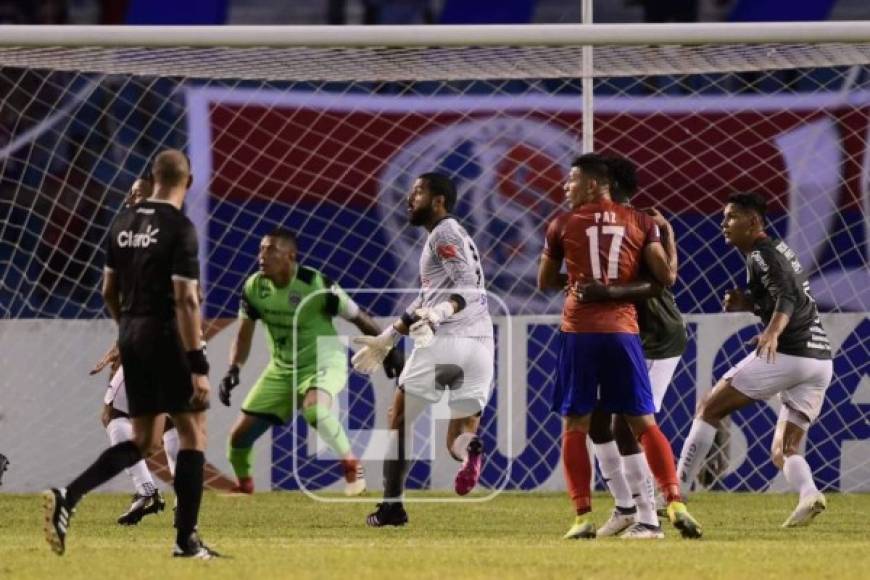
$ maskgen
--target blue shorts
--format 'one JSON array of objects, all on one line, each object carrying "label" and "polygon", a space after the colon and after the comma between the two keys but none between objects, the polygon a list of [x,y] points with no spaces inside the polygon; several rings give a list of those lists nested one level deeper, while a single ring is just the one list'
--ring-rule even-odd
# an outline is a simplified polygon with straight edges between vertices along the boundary
[{"label": "blue shorts", "polygon": [[653,414],[655,410],[651,386],[639,335],[626,333],[570,333],[560,332],[560,346],[555,383],[552,400],[552,410],[564,416],[571,415],[583,416],[598,406],[608,412],[633,416]]}]

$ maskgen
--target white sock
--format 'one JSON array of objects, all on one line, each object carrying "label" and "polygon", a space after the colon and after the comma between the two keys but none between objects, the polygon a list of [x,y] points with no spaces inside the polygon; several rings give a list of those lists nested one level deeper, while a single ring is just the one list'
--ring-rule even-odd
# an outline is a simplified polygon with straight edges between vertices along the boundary
[{"label": "white sock", "polygon": [[635,504],[630,488],[622,469],[622,462],[616,442],[612,441],[602,444],[593,444],[593,450],[601,471],[609,490],[614,498],[616,506],[622,508],[634,508]]},{"label": "white sock", "polygon": [[168,467],[173,478],[175,475],[175,470],[180,443],[178,435],[177,429],[173,428],[163,433],[163,443]]},{"label": "white sock", "polygon": [[786,479],[794,491],[799,492],[801,500],[818,493],[810,468],[803,456],[795,454],[787,457],[784,462],[783,471]]},{"label": "white sock", "polygon": [[703,463],[712,446],[716,432],[716,428],[699,418],[695,418],[693,422],[688,436],[682,447],[677,470],[677,474],[683,497],[687,496],[690,486],[694,482]]},{"label": "white sock", "polygon": [[[144,460],[141,460],[129,468],[125,469],[126,473],[130,476],[135,487],[136,491],[139,495],[152,495],[156,490],[151,474]],[[132,440],[133,436],[132,423],[127,417],[119,417],[114,419],[107,425],[106,429],[110,442],[113,446],[119,443]]]},{"label": "white sock", "polygon": [[656,513],[655,488],[651,472],[644,453],[622,456],[623,470],[633,497],[637,505],[638,511],[638,521],[645,524],[658,526],[658,518]]},{"label": "white sock", "polygon": [[472,432],[464,432],[459,434],[451,446],[451,451],[454,457],[459,459],[460,462],[465,460],[468,454],[467,448],[469,443],[476,437],[476,433]]}]

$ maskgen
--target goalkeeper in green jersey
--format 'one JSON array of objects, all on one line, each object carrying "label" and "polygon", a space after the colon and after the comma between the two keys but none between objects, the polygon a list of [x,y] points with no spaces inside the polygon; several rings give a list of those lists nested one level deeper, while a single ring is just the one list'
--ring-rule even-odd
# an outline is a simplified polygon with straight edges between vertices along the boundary
[{"label": "goalkeeper in green jersey", "polygon": [[[262,238],[258,255],[259,271],[246,279],[240,301],[238,330],[230,350],[230,368],[220,384],[219,397],[224,405],[230,406],[230,392],[240,383],[240,369],[249,356],[256,320],[263,320],[271,359],[242,404],[241,412],[231,431],[228,444],[228,458],[239,481],[233,492],[253,493],[252,460],[254,443],[270,426],[286,424],[298,408],[305,420],[340,457],[346,482],[345,495],[358,495],[366,490],[362,465],[353,454],[345,430],[331,409],[333,399],[344,388],[347,375],[347,354],[337,337],[332,317],[339,316],[353,323],[365,334],[378,335],[381,330],[340,287],[318,271],[297,263],[297,246],[294,233],[280,227]],[[404,363],[401,351],[393,349],[383,363],[388,378],[400,375]]]}]

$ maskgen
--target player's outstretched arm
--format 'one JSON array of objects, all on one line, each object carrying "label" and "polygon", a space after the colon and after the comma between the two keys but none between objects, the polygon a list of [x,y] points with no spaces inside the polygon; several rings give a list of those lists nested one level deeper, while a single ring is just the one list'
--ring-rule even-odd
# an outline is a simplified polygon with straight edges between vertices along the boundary
[{"label": "player's outstretched arm", "polygon": [[613,284],[606,286],[598,281],[594,280],[583,284],[576,282],[570,287],[570,291],[576,299],[582,302],[621,301],[639,302],[647,299],[661,296],[663,288],[660,284],[645,280],[641,280],[633,282]]},{"label": "player's outstretched arm", "polygon": [[[385,356],[382,363],[385,372],[388,378],[397,378],[401,373],[404,366],[404,356],[400,349],[392,346]],[[350,320],[364,335],[378,337],[382,332],[381,328],[377,325],[369,314],[360,309],[356,314],[356,316]]]},{"label": "player's outstretched arm", "polygon": [[230,405],[231,392],[240,382],[240,370],[249,357],[256,323],[256,319],[240,317],[239,322],[239,327],[230,348],[229,363],[229,368],[222,380],[219,387],[219,399],[226,406]]},{"label": "player's outstretched arm", "polygon": [[89,375],[93,375],[98,373],[108,366],[112,367],[113,372],[119,362],[119,357],[120,357],[117,343],[114,343],[109,349],[95,364],[93,368],[89,371]]}]

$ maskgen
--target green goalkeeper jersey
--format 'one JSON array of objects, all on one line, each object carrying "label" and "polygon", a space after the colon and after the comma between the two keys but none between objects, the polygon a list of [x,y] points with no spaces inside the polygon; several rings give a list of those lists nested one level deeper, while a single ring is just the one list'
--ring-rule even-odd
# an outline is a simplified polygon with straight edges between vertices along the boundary
[{"label": "green goalkeeper jersey", "polygon": [[251,276],[245,282],[240,302],[239,317],[254,320],[261,320],[265,324],[267,339],[273,364],[288,370],[301,371],[314,371],[316,366],[318,337],[337,335],[332,319],[347,312],[350,299],[340,287],[318,271],[297,264],[295,275],[285,287],[279,287],[259,272]]}]

